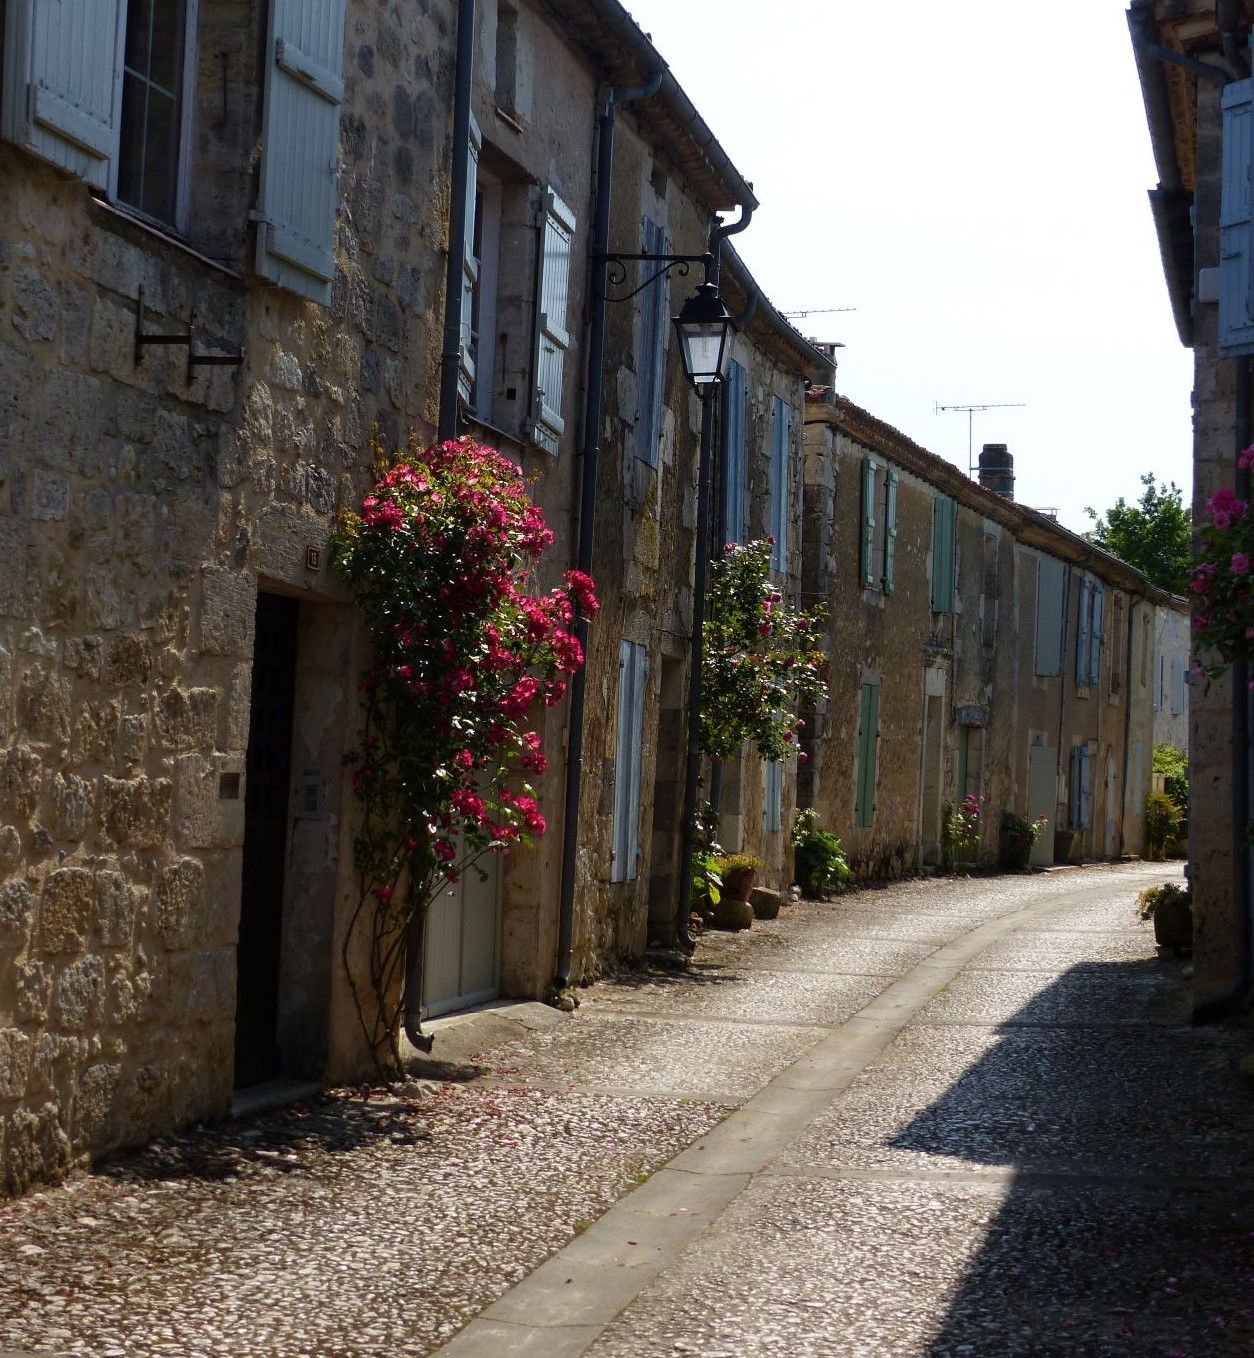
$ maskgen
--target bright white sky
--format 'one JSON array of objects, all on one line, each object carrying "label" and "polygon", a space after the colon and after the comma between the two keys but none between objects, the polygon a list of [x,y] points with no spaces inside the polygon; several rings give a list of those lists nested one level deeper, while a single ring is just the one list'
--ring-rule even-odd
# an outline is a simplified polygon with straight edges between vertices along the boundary
[{"label": "bright white sky", "polygon": [[974,443],[1006,442],[1015,456],[1018,500],[1058,508],[1064,525],[1087,531],[1086,504],[1103,511],[1120,495],[1136,500],[1146,470],[1191,491],[1191,357],[1176,338],[1146,195],[1156,180],[1122,0],[1057,0],[1047,11],[1010,0],[965,0],[960,6],[917,0],[625,0],[763,204],[736,245],[771,300],[783,311],[856,306],[851,314],[816,315],[794,322],[814,338],[844,341],[836,384],[842,393],[965,470],[969,417],[934,413],[934,404],[1027,403],[974,416]]}]

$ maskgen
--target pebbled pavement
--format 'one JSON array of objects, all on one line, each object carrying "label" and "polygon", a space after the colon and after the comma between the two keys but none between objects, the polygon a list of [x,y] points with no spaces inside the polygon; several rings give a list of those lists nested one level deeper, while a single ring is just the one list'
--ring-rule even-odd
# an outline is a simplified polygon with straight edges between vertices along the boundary
[{"label": "pebbled pavement", "polygon": [[560,1355],[807,1354],[860,1358],[1037,1355],[1221,1358],[1254,1351],[1254,1103],[1234,1071],[1249,1042],[1239,1031],[1189,1028],[1180,964],[1159,959],[1131,904],[1138,890],[1172,871],[1136,865],[1013,878],[915,881],[826,903],[800,903],[745,935],[706,935],[690,974],[634,973],[590,989],[577,1015],[397,1090],[346,1091],[246,1124],[199,1131],[0,1209],[0,1347],[108,1358],[422,1354]]}]

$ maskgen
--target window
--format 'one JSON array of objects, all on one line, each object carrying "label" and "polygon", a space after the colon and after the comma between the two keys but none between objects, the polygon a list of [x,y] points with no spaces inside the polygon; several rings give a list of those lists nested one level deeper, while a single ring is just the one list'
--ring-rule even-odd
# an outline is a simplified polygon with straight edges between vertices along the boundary
[{"label": "window", "polygon": [[1099,683],[1101,658],[1104,590],[1101,582],[1086,575],[1081,577],[1077,623],[1076,686],[1095,686]]},{"label": "window", "polygon": [[933,503],[932,580],[932,594],[931,607],[933,612],[946,613],[954,611],[956,558],[956,502],[948,497],[937,496]]},{"label": "window", "polygon": [[1182,715],[1186,705],[1186,677],[1187,673],[1184,660],[1179,657],[1173,657],[1172,661],[1171,690],[1171,701],[1170,712],[1173,717]]},{"label": "window", "polygon": [[[667,275],[659,273],[642,291],[638,313],[637,360],[637,405],[634,442],[636,457],[652,467],[657,467],[664,383],[666,346],[669,327],[669,287]],[[669,243],[664,229],[646,216],[642,224],[642,249],[645,254],[658,255],[669,253]],[[642,270],[658,271],[658,265],[642,262]]]},{"label": "window", "polygon": [[1070,825],[1072,829],[1085,829],[1090,827],[1092,822],[1092,777],[1093,751],[1087,746],[1077,746],[1072,749],[1070,787]]},{"label": "window", "polygon": [[1061,561],[1048,557],[1039,557],[1038,562],[1035,631],[1035,675],[1045,677],[1054,677],[1062,674],[1063,620],[1066,600],[1067,568]]},{"label": "window", "polygon": [[862,462],[862,520],[860,554],[860,573],[862,586],[869,588],[875,587],[876,579],[877,464],[874,458],[867,456]]},{"label": "window", "polygon": [[868,456],[863,460],[862,477],[862,526],[860,572],[863,586],[870,589],[882,588],[885,594],[891,594],[895,588],[895,567],[899,474],[892,468],[882,468],[874,458]]},{"label": "window", "polygon": [[565,356],[570,344],[567,324],[569,311],[572,245],[576,222],[575,216],[553,189],[545,192],[536,323],[537,336],[533,410],[532,439],[540,447],[555,456],[559,450],[559,440],[564,430],[563,405]]},{"label": "window", "polygon": [[770,567],[777,572],[786,572],[788,568],[790,514],[790,470],[791,414],[785,402],[777,396],[772,401],[770,484],[770,532],[774,540]]},{"label": "window", "polygon": [[748,412],[746,371],[739,363],[733,360],[729,366],[728,377],[724,387],[722,516],[722,533],[724,543],[743,542],[746,536],[747,466],[747,434]]},{"label": "window", "polygon": [[879,683],[864,683],[860,690],[860,708],[858,738],[858,754],[856,772],[855,821],[859,827],[870,827],[874,821],[879,725]]},{"label": "window", "polygon": [[639,848],[641,757],[643,742],[643,720],[647,659],[645,647],[622,639],[620,647],[611,879],[614,883],[634,880],[637,875]]},{"label": "window", "polygon": [[479,318],[481,258],[481,214],[482,204],[478,186],[482,139],[478,124],[472,115],[470,120],[465,209],[465,233],[463,243],[462,289],[460,314],[459,393],[464,401],[471,404],[476,389],[479,343]]},{"label": "window", "polygon": [[468,222],[471,245],[464,270],[461,355],[459,390],[476,417],[487,423],[494,423],[495,411],[497,310],[503,199],[503,185],[493,176],[479,170],[472,217]]},{"label": "window", "polygon": [[765,833],[778,833],[782,827],[783,761],[766,761],[763,766],[764,772],[764,793],[763,826]]},{"label": "window", "polygon": [[984,729],[978,726],[964,725],[958,728],[958,762],[956,786],[956,796],[959,801],[967,795],[979,796],[981,787],[984,740]]}]

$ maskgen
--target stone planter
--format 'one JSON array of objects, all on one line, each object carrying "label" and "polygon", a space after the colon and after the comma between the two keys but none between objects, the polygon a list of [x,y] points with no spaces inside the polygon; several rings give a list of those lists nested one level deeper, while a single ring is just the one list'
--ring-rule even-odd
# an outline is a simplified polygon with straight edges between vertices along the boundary
[{"label": "stone planter", "polygon": [[750,928],[754,918],[753,907],[746,901],[742,901],[725,895],[714,909],[713,923],[716,928],[729,931],[738,931]]},{"label": "stone planter", "polygon": [[1185,898],[1161,902],[1154,910],[1153,923],[1156,944],[1161,948],[1173,952],[1177,957],[1192,951],[1193,939],[1193,921],[1191,905]]},{"label": "stone planter", "polygon": [[771,920],[777,918],[783,901],[782,893],[763,887],[754,887],[750,896],[750,901],[754,916],[757,920]]}]

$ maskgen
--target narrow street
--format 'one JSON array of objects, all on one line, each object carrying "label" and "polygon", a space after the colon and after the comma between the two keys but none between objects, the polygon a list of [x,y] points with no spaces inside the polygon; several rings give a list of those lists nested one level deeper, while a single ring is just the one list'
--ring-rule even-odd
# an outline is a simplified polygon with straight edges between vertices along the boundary
[{"label": "narrow street", "polygon": [[1254,1104],[1235,1067],[1249,1042],[1229,1028],[1191,1029],[1180,962],[1160,958],[1132,903],[1140,888],[1175,875],[1174,866],[1135,864],[1018,877],[913,881],[823,904],[798,903],[744,935],[706,935],[690,974],[622,977],[586,992],[579,1012],[401,1090],[346,1094],[255,1121],[203,1130],[5,1206],[0,1215],[0,1348],[101,1358],[418,1355],[702,1355],[798,1354],[914,1358],[1048,1354],[1220,1358],[1254,1351]]}]

